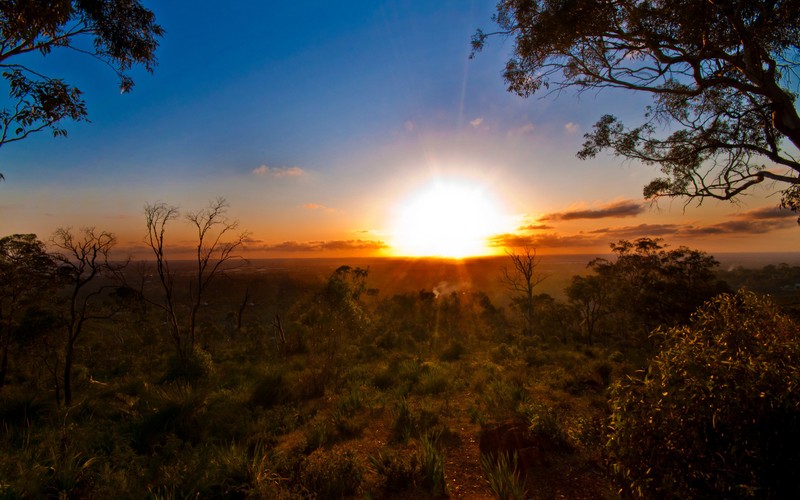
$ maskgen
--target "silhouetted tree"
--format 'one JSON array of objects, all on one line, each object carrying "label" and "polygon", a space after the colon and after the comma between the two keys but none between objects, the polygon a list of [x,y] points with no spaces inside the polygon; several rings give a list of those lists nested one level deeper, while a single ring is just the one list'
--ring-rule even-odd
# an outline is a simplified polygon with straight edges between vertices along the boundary
[{"label": "silhouetted tree", "polygon": [[9,88],[9,104],[0,111],[0,146],[26,138],[33,133],[48,129],[56,136],[66,136],[66,131],[61,124],[64,119],[84,120],[88,113],[80,90],[57,78],[45,76],[43,70],[38,68],[42,61],[55,51],[67,49],[93,57],[111,67],[120,78],[120,90],[127,93],[133,86],[134,82],[127,72],[133,65],[141,65],[151,73],[156,63],[155,50],[164,31],[155,21],[154,14],[135,0],[60,0],[20,1],[12,0],[0,2],[0,68]]},{"label": "silhouetted tree", "polygon": [[605,280],[600,275],[590,275],[588,276],[573,276],[570,284],[565,290],[570,302],[580,316],[582,325],[585,329],[587,342],[592,345],[598,322],[610,312],[610,294]]},{"label": "silhouetted tree", "polygon": [[204,209],[186,214],[186,219],[198,235],[195,244],[195,273],[190,282],[188,289],[189,312],[185,327],[179,316],[179,300],[175,284],[175,275],[165,254],[165,240],[166,226],[180,215],[179,209],[161,202],[144,206],[147,231],[145,242],[154,253],[156,269],[164,296],[163,301],[154,302],[167,313],[170,334],[179,357],[185,357],[194,350],[197,330],[197,315],[209,286],[222,271],[222,265],[238,257],[234,253],[237,248],[241,247],[247,235],[246,232],[237,233],[238,221],[229,220],[226,213],[229,206],[224,198],[213,199]]},{"label": "silhouetted tree", "polygon": [[47,253],[44,243],[37,239],[36,234],[14,234],[0,239],[0,390],[4,385],[8,367],[10,345],[13,334],[22,319],[27,308],[48,288],[54,284],[54,275],[55,265],[53,260]]},{"label": "silhouetted tree", "polygon": [[593,260],[589,265],[609,291],[613,312],[619,316],[617,323],[626,323],[644,335],[657,326],[664,325],[671,326],[687,322],[693,311],[707,300],[717,294],[728,290],[726,285],[717,280],[713,270],[718,264],[714,258],[699,250],[693,250],[683,246],[668,250],[659,238],[640,238],[634,241],[622,240],[611,244],[611,249],[617,255],[614,261],[602,258]]},{"label": "silhouetted tree", "polygon": [[542,259],[537,257],[536,248],[525,247],[521,253],[506,251],[512,263],[511,269],[505,265],[502,269],[501,282],[512,294],[512,300],[522,313],[525,321],[527,336],[533,335],[534,316],[534,289],[547,277],[536,271]]},{"label": "silhouetted tree", "polygon": [[65,281],[68,291],[64,351],[64,368],[63,377],[64,403],[69,406],[72,402],[72,373],[76,344],[84,330],[86,323],[94,320],[110,318],[114,313],[100,306],[100,300],[108,287],[104,286],[89,288],[92,282],[101,277],[116,277],[125,265],[112,263],[109,259],[110,251],[116,243],[116,236],[106,231],[98,232],[93,228],[85,228],[77,236],[68,228],[59,228],[54,234],[51,240],[53,245],[59,252],[52,255],[59,265],[58,276]]},{"label": "silhouetted tree", "polygon": [[[501,0],[494,18],[501,30],[496,33],[477,32],[473,39],[474,50],[480,50],[490,36],[497,34],[514,38],[513,53],[503,74],[510,90],[525,97],[545,89],[556,92],[573,87],[579,91],[613,88],[651,95],[655,103],[646,110],[644,124],[628,129],[615,117],[607,114],[597,122],[577,156],[589,159],[607,148],[619,156],[658,166],[665,175],[650,182],[644,189],[645,197],[673,196],[730,200],[757,184],[775,182],[784,193],[787,206],[797,208],[800,163],[792,151],[800,146],[800,117],[796,108],[800,15],[797,1],[751,0],[706,1],[683,0],[653,1],[630,1],[580,0],[575,1]],[[787,139],[791,145],[784,151],[783,144]]]}]

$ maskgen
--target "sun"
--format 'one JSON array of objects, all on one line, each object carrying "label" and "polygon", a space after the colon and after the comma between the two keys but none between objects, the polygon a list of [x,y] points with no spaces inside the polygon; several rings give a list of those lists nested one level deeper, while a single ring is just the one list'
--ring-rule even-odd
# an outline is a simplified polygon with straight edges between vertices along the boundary
[{"label": "sun", "polygon": [[396,255],[421,257],[425,256],[455,258],[488,255],[496,253],[493,249],[487,246],[487,237],[499,233],[501,216],[496,204],[491,201],[485,190],[479,186],[463,182],[446,180],[437,180],[401,202],[397,207],[392,246]]}]

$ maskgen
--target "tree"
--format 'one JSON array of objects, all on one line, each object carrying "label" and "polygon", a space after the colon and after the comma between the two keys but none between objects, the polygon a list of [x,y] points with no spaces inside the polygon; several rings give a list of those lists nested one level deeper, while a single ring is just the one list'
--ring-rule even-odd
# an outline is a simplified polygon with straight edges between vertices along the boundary
[{"label": "tree", "polygon": [[793,477],[800,463],[800,393],[796,389],[800,381],[800,372],[796,361],[800,355],[800,329],[767,298],[746,291],[733,295],[722,294],[699,308],[689,325],[659,331],[663,346],[642,378],[622,378],[613,386],[611,401],[611,434],[608,442],[611,464],[622,487],[647,498],[798,498],[800,485]]},{"label": "tree", "polygon": [[145,205],[145,214],[147,233],[144,241],[154,253],[156,270],[163,293],[163,301],[155,302],[167,315],[170,334],[179,358],[186,358],[194,351],[196,338],[198,312],[203,302],[203,298],[214,278],[222,272],[222,265],[237,257],[234,253],[244,242],[248,232],[237,233],[228,241],[224,240],[238,229],[238,221],[228,220],[226,213],[229,206],[224,198],[213,200],[202,210],[188,213],[185,218],[197,233],[195,252],[196,274],[192,277],[188,289],[188,302],[189,314],[184,323],[180,317],[179,304],[175,282],[175,275],[165,254],[165,234],[167,224],[181,216],[178,208],[161,202]]},{"label": "tree", "polygon": [[109,259],[110,251],[116,243],[116,237],[111,233],[104,231],[98,232],[93,228],[84,228],[77,237],[70,228],[58,228],[50,241],[60,252],[52,255],[59,265],[58,274],[65,282],[68,289],[67,312],[65,324],[64,365],[63,384],[65,405],[70,405],[72,401],[72,372],[74,361],[76,344],[87,322],[102,319],[108,319],[114,314],[100,306],[99,301],[108,287],[104,285],[99,287],[89,288],[90,284],[100,277],[117,277],[126,264],[113,264]]},{"label": "tree", "polygon": [[506,251],[513,265],[510,270],[506,265],[502,269],[501,283],[514,295],[512,299],[524,316],[527,336],[532,336],[534,321],[534,289],[547,277],[537,272],[537,268],[541,262],[541,258],[537,258],[536,249],[525,247],[521,253]]},{"label": "tree", "polygon": [[[66,136],[66,131],[61,124],[64,119],[86,120],[87,110],[80,90],[57,78],[46,76],[34,64],[45,58],[55,50],[69,49],[95,58],[109,66],[119,76],[121,92],[130,91],[135,83],[126,72],[135,65],[141,65],[151,73],[156,63],[155,52],[164,30],[155,21],[154,14],[135,0],[51,0],[29,1],[11,0],[0,2],[0,69],[9,89],[10,102],[0,112],[0,146],[21,140],[34,133],[50,129],[54,136]],[[32,58],[33,54],[41,55],[40,59]]]},{"label": "tree", "polygon": [[626,327],[641,335],[646,335],[657,326],[671,326],[686,323],[694,310],[715,295],[728,290],[727,286],[717,280],[713,270],[719,263],[704,252],[682,246],[669,250],[660,238],[640,238],[634,241],[622,240],[610,246],[616,257],[614,261],[602,258],[593,260],[589,264],[608,291],[613,314],[617,316],[615,323]]},{"label": "tree", "polygon": [[570,284],[565,290],[570,303],[577,311],[581,319],[581,324],[586,328],[587,341],[590,346],[593,342],[594,336],[598,322],[609,313],[609,291],[605,281],[600,275],[591,275],[587,276],[573,276]]},{"label": "tree", "polygon": [[[796,108],[800,3],[795,0],[733,0],[713,1],[677,0],[577,0],[573,1],[501,0],[494,18],[501,30],[495,33],[476,32],[472,47],[479,51],[493,34],[513,37],[515,47],[503,73],[510,91],[526,97],[545,89],[582,91],[615,88],[651,95],[655,103],[647,108],[643,124],[629,129],[612,115],[602,116],[577,155],[585,160],[607,149],[619,156],[658,166],[665,175],[645,185],[644,196],[649,199],[663,196],[731,200],[757,184],[774,181],[784,193],[784,206],[797,209],[800,163],[790,150],[800,147],[800,117]],[[788,140],[789,152],[782,146]]]},{"label": "tree", "polygon": [[44,243],[37,239],[36,234],[15,234],[0,238],[0,390],[4,385],[8,367],[10,345],[15,330],[24,317],[25,310],[54,283],[54,263],[52,258],[47,254]]}]

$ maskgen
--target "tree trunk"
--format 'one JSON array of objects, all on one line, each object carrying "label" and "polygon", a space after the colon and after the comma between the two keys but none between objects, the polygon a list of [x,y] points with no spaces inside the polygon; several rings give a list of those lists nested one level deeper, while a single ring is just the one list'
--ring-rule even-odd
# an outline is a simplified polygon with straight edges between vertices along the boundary
[{"label": "tree trunk", "polygon": [[0,391],[4,386],[4,384],[7,371],[8,363],[8,358],[10,342],[10,332],[7,331],[5,335],[2,340],[2,359],[0,362]]},{"label": "tree trunk", "polygon": [[68,342],[65,354],[65,360],[63,380],[64,398],[65,406],[71,405],[72,401],[72,394],[71,375],[73,363],[74,351],[74,346],[72,342]]}]

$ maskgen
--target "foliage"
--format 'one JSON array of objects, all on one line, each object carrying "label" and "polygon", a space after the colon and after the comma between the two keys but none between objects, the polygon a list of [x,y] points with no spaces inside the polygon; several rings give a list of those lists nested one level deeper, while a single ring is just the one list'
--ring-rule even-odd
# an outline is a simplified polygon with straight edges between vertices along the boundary
[{"label": "foliage", "polygon": [[252,390],[250,397],[250,404],[266,408],[285,403],[291,400],[291,392],[283,373],[274,371],[264,374],[256,383]]},{"label": "foliage", "polygon": [[564,290],[571,304],[578,312],[582,325],[585,329],[588,344],[592,345],[600,320],[610,312],[609,296],[611,292],[608,281],[599,275],[591,275],[587,276],[573,276],[570,285]]},{"label": "foliage", "polygon": [[[604,292],[593,293],[597,300],[609,300],[604,304],[595,306],[601,311],[612,311],[618,324],[628,323],[641,333],[647,333],[658,325],[673,325],[686,322],[693,311],[705,301],[721,292],[726,291],[727,287],[716,279],[713,269],[719,264],[714,258],[699,250],[693,250],[683,246],[668,250],[661,239],[640,238],[634,241],[622,240],[610,246],[617,260],[595,259],[589,265],[600,279],[593,284],[605,288]],[[584,301],[573,286],[570,290],[574,299]]]},{"label": "foliage", "polygon": [[399,492],[414,488],[421,479],[421,475],[418,453],[414,452],[396,453],[390,449],[384,452],[380,452],[375,456],[370,456],[369,461],[372,467],[380,478],[380,487],[387,492]]},{"label": "foliage", "polygon": [[206,351],[199,348],[194,348],[191,352],[184,356],[179,356],[175,355],[170,357],[167,370],[163,380],[169,382],[175,381],[189,383],[196,383],[208,379],[214,372],[214,364],[211,355]]},{"label": "foliage", "polygon": [[502,453],[495,459],[492,455],[482,454],[480,459],[482,468],[491,489],[496,498],[500,500],[523,500],[527,498],[527,493],[524,482],[520,475],[518,468],[518,458],[516,452],[509,457],[507,453]]},{"label": "foliage", "polygon": [[[558,91],[573,87],[580,91],[613,87],[652,96],[654,104],[647,108],[644,125],[627,129],[615,116],[603,115],[587,138],[578,157],[589,158],[608,148],[620,156],[659,166],[664,175],[645,186],[645,197],[674,196],[732,199],[758,183],[778,181],[788,193],[799,184],[800,163],[790,150],[800,146],[800,117],[795,106],[799,22],[796,13],[799,7],[796,1],[736,0],[721,2],[698,2],[690,0],[608,2],[596,0],[557,2],[542,0],[502,0],[495,18],[502,34],[514,38],[513,54],[503,73],[510,90],[524,97],[552,87]],[[478,32],[473,39],[474,50],[480,50],[492,33]],[[782,147],[787,139],[791,144],[786,152]],[[766,160],[774,164],[771,169],[762,163]]]},{"label": "foliage", "polygon": [[689,325],[658,331],[663,338],[663,347],[642,379],[633,378],[615,383],[612,400],[612,432],[608,447],[615,472],[622,486],[642,496],[731,497],[789,498],[798,496],[800,489],[792,478],[800,463],[797,452],[800,442],[800,394],[796,389],[800,383],[800,347],[798,326],[781,314],[770,300],[748,292],[740,292],[734,295],[722,295],[700,308]]},{"label": "foliage", "polygon": [[331,450],[319,449],[308,456],[302,464],[300,475],[301,484],[309,491],[313,493],[319,498],[341,498],[357,493],[362,481],[364,469],[363,465],[358,461],[352,450],[336,448]]},{"label": "foliage", "polygon": [[85,54],[105,63],[118,74],[122,92],[128,92],[133,86],[134,82],[127,72],[133,65],[141,65],[151,73],[156,63],[155,50],[164,31],[155,21],[154,14],[135,0],[47,1],[41,2],[10,1],[0,3],[0,68],[9,88],[10,105],[0,111],[0,145],[21,140],[33,133],[48,129],[56,136],[63,136],[67,134],[61,123],[65,119],[84,120],[88,113],[80,90],[57,78],[45,76],[43,70],[34,66],[55,51],[69,49]]},{"label": "foliage", "polygon": [[438,445],[438,436],[425,434],[421,437],[420,444],[420,467],[422,475],[422,482],[421,486],[436,497],[447,495],[447,485],[445,475],[445,462],[444,455]]},{"label": "foliage", "polygon": [[51,256],[47,254],[44,243],[37,239],[36,234],[14,234],[0,239],[0,389],[4,386],[8,365],[12,336],[19,336],[18,328],[23,320],[28,317],[26,313],[55,283],[55,263]]}]

